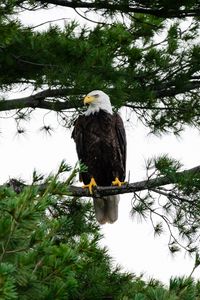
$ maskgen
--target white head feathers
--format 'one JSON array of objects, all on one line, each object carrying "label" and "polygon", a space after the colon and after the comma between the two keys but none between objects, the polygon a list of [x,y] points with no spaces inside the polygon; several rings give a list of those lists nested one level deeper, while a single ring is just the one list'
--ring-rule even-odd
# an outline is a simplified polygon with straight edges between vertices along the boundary
[{"label": "white head feathers", "polygon": [[100,90],[95,90],[87,94],[87,95],[84,99],[84,104],[88,104],[89,106],[86,112],[85,113],[86,116],[88,116],[97,112],[99,112],[99,110],[103,110],[111,114],[113,113],[112,110],[112,108],[109,96],[102,91]]}]

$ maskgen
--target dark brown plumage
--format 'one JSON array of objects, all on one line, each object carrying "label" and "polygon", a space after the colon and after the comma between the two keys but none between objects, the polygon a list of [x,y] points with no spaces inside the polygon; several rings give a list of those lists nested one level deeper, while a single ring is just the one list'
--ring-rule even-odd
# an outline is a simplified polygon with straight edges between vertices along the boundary
[{"label": "dark brown plumage", "polygon": [[84,182],[84,184],[89,184],[91,177],[94,177],[97,185],[104,186],[110,186],[115,178],[118,177],[120,181],[125,181],[126,143],[126,138],[123,123],[121,117],[116,113],[112,115],[102,110],[98,111],[100,112],[88,116],[82,115],[76,120],[72,136],[75,140],[78,157],[87,167],[88,171],[80,174],[80,180]]}]

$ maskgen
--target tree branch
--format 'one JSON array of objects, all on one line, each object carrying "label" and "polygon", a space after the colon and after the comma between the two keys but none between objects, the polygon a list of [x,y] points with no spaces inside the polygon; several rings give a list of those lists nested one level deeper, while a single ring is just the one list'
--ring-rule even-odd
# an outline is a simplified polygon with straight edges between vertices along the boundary
[{"label": "tree branch", "polygon": [[124,3],[120,4],[110,3],[107,1],[93,1],[95,2],[79,1],[57,0],[41,0],[38,2],[45,4],[51,4],[63,6],[73,8],[84,8],[97,10],[101,9],[103,10],[118,11],[125,13],[139,13],[153,15],[162,18],[182,18],[196,16],[200,16],[200,8],[188,9],[181,9],[179,8],[175,9],[157,8],[153,8],[141,6],[136,2],[131,5],[132,4],[126,4]]},{"label": "tree branch", "polygon": [[[94,191],[94,195],[95,197],[99,197],[111,195],[121,194],[137,192],[145,190],[150,190],[150,189],[165,185],[177,183],[177,178],[178,176],[172,180],[173,179],[166,176],[162,176],[157,178],[156,178],[128,184],[126,184],[120,187],[111,186],[109,187],[97,187]],[[69,191],[73,196],[83,197],[91,197],[91,196],[88,191],[78,187],[70,186]],[[175,173],[180,176],[195,174],[200,173],[200,166],[198,166],[191,169]]]},{"label": "tree branch", "polygon": [[[98,186],[93,190],[93,194],[92,196],[97,197],[102,197],[110,195],[115,195],[119,194],[132,193],[147,190],[151,190],[158,187],[178,183],[178,176],[183,176],[200,174],[200,165],[191,169],[185,170],[181,172],[177,172],[173,179],[166,176],[161,176],[154,179],[150,179],[133,183],[128,183],[119,187],[114,186],[110,186],[104,187]],[[59,195],[67,195],[75,197],[91,197],[91,195],[88,190],[81,187],[69,186],[66,191],[59,191]],[[6,185],[7,186],[11,186],[16,192],[20,192],[24,187],[29,187],[15,179],[11,179]],[[42,185],[38,185],[39,191],[43,192],[48,187],[44,184],[40,184]],[[4,187],[4,185],[0,187]]]},{"label": "tree branch", "polygon": [[[85,91],[71,88],[59,88],[55,89],[47,89],[30,96],[21,98],[7,100],[3,99],[0,102],[0,111],[6,111],[16,109],[21,109],[30,107],[31,108],[36,108],[47,109],[57,111],[61,111],[70,109],[74,108],[78,108],[83,106],[82,102],[72,102],[68,100],[64,101],[55,100],[46,100],[46,98],[65,97],[74,95],[78,97],[85,94]],[[196,89],[200,88],[200,82],[194,82],[186,84],[177,90],[174,86],[169,89],[152,90],[152,92],[156,98],[161,98],[170,97],[186,92]],[[158,107],[145,107],[131,105],[128,99],[124,105],[125,106],[137,109],[161,109]],[[129,94],[131,95],[133,91],[129,88]]]},{"label": "tree branch", "polygon": [[153,91],[154,92],[156,97],[159,98],[172,97],[177,95],[180,94],[188,92],[192,90],[199,89],[200,87],[200,82],[198,80],[194,81],[193,79],[193,81],[183,84],[181,87],[177,88],[176,86],[172,86],[168,88],[162,88],[162,84],[160,89]]},{"label": "tree branch", "polygon": [[[67,101],[64,102],[60,101],[45,100],[46,98],[61,97],[72,95],[75,93],[75,89],[65,88],[61,88],[57,89],[48,89],[30,96],[16,99],[4,100],[4,99],[0,101],[0,111],[6,111],[16,109],[21,109],[30,107],[31,108],[39,108],[52,110],[56,111],[60,111],[73,108],[80,107],[81,107],[82,103],[81,102],[78,106],[74,103]],[[76,92],[77,96],[81,94],[85,94],[80,91],[77,94],[77,90]]]}]

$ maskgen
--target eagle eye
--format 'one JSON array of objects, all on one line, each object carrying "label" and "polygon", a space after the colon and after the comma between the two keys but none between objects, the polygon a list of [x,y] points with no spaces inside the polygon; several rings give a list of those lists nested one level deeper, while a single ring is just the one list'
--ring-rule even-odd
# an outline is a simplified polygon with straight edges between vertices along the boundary
[{"label": "eagle eye", "polygon": [[92,96],[96,98],[99,97],[99,94],[95,94],[95,95]]}]

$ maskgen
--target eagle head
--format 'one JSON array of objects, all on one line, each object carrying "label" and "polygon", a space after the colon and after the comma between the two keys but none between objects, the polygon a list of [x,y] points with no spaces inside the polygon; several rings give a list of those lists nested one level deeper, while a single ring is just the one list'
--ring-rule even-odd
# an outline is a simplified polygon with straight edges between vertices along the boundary
[{"label": "eagle head", "polygon": [[95,90],[89,93],[88,93],[84,99],[84,103],[85,105],[89,105],[87,110],[85,113],[86,117],[87,116],[91,114],[94,114],[95,112],[99,112],[99,110],[103,110],[111,114],[112,114],[112,108],[109,96],[107,94],[100,90]]}]

